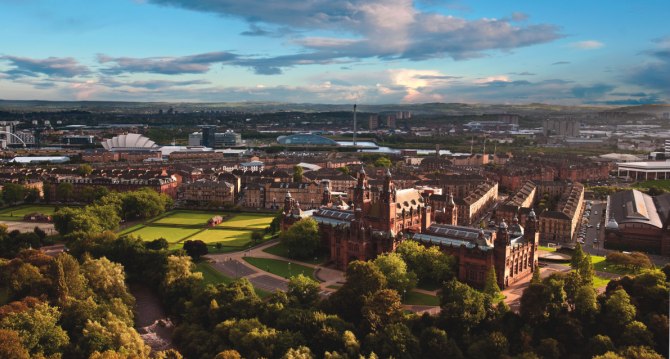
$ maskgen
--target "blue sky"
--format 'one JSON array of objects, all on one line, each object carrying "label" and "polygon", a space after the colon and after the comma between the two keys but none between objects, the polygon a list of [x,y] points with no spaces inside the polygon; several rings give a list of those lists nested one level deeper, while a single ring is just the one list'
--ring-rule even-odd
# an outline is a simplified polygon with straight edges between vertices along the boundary
[{"label": "blue sky", "polygon": [[328,103],[408,103],[425,102],[524,103],[539,102],[559,104],[618,105],[670,102],[670,0],[551,1],[327,0],[59,0],[0,0],[0,99],[167,101],[220,102],[264,101]]}]

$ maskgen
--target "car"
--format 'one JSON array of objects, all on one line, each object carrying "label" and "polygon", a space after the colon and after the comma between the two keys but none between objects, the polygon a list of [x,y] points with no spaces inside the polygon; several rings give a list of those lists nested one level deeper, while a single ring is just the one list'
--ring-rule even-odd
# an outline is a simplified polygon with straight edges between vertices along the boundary
[{"label": "car", "polygon": [[592,224],[588,224],[587,227],[587,228],[591,228],[594,226]]},{"label": "car", "polygon": [[581,244],[585,244],[585,241],[583,239],[579,239],[577,242]]},{"label": "car", "polygon": [[594,215],[598,215],[598,211],[596,211],[595,210]]},{"label": "car", "polygon": [[593,241],[593,243],[598,243],[598,239],[596,238],[594,238]]},{"label": "car", "polygon": [[599,230],[601,226],[600,222],[599,224],[598,222],[596,229]]}]

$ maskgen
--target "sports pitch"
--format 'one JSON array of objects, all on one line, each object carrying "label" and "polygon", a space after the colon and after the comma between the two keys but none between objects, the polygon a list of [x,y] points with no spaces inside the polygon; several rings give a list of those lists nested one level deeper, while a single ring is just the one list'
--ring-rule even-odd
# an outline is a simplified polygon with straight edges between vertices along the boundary
[{"label": "sports pitch", "polygon": [[235,214],[230,218],[226,220],[218,226],[223,227],[248,228],[254,230],[259,229],[263,229],[270,225],[272,221],[274,216],[270,215],[243,214],[242,214]]},{"label": "sports pitch", "polygon": [[[172,249],[180,248],[185,240],[201,240],[209,245],[220,245],[227,248],[231,251],[240,250],[250,245],[251,241],[251,236],[254,230],[261,230],[267,227],[273,219],[274,214],[238,213],[233,214],[217,212],[189,211],[177,210],[166,214],[146,223],[126,229],[120,234],[140,236],[145,241],[151,241],[158,238],[164,238],[169,242]],[[218,215],[222,216],[225,221],[218,226],[213,228],[207,225],[207,220]]]},{"label": "sports pitch", "polygon": [[182,225],[206,225],[209,219],[217,215],[224,216],[222,213],[210,212],[173,211],[151,223],[159,224]]}]

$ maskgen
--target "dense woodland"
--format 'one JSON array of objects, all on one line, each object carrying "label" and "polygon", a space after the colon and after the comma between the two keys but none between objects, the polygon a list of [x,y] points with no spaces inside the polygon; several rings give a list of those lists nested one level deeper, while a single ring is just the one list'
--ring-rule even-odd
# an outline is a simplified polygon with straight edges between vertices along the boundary
[{"label": "dense woodland", "polygon": [[[0,358],[150,358],[388,358],[663,358],[668,356],[668,305],[670,268],[643,270],[638,274],[610,282],[605,293],[598,295],[592,286],[593,268],[590,258],[578,249],[573,257],[573,271],[567,274],[555,273],[542,280],[536,275],[522,297],[520,312],[515,314],[501,301],[493,272],[489,272],[486,289],[478,290],[454,280],[455,259],[412,242],[404,242],[396,253],[384,255],[371,262],[353,261],[346,270],[347,282],[327,299],[319,296],[319,283],[302,275],[291,279],[288,290],[260,298],[245,278],[228,284],[204,285],[201,273],[195,272],[192,258],[183,251],[169,251],[164,241],[146,242],[131,236],[118,237],[114,232],[121,218],[150,218],[164,211],[170,204],[165,197],[146,191],[105,195],[85,208],[60,210],[55,217],[57,227],[70,251],[51,258],[31,248],[27,238],[40,238],[39,234],[16,237],[0,227],[0,280],[7,304],[0,307]],[[143,283],[157,293],[176,324],[174,335],[175,350],[152,354],[133,327],[133,296],[128,292],[127,282]],[[401,305],[401,294],[421,282],[442,283],[440,315],[435,316],[407,313]],[[315,225],[303,220],[281,237],[288,244],[300,246],[314,237]]]}]

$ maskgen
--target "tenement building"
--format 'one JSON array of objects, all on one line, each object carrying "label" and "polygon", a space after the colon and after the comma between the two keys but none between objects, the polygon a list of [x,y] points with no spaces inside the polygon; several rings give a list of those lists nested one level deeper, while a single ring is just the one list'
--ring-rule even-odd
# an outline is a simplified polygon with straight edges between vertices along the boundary
[{"label": "tenement building", "polygon": [[310,215],[318,222],[322,243],[330,251],[330,260],[337,268],[344,269],[349,262],[356,260],[370,260],[383,253],[394,251],[403,240],[415,240],[426,246],[438,246],[443,251],[459,258],[458,276],[460,280],[478,286],[484,285],[485,273],[492,267],[497,271],[499,284],[502,288],[530,276],[537,263],[538,225],[534,212],[525,231],[515,219],[509,227],[503,220],[496,231],[485,231],[457,225],[458,215],[451,195],[440,210],[442,217],[441,224],[433,223],[433,211],[421,192],[416,189],[396,189],[390,172],[386,172],[381,190],[377,196],[373,196],[365,171],[361,169],[358,173],[351,206],[346,209],[333,205],[329,188],[325,186],[322,193],[322,206],[313,212],[301,210],[299,202],[294,199],[290,188],[286,189],[282,226],[283,231],[299,219]]},{"label": "tenement building", "polygon": [[666,255],[670,255],[670,194],[665,194],[654,197],[645,194],[637,190],[628,190],[614,193],[608,196],[605,217],[604,244],[606,248],[622,250],[631,250],[642,251]]},{"label": "tenement building", "polygon": [[556,242],[570,242],[573,238],[580,220],[583,208],[584,194],[584,186],[580,183],[571,183],[566,185],[558,203],[553,209],[544,210],[539,216],[540,227],[539,225],[540,239],[543,241]]}]

